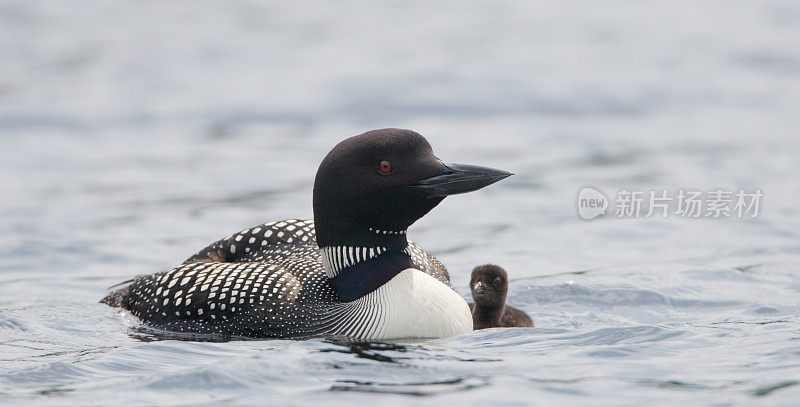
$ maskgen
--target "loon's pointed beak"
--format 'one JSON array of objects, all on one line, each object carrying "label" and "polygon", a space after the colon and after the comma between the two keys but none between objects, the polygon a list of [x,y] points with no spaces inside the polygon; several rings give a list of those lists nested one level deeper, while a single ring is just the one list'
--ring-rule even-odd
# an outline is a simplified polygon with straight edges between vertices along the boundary
[{"label": "loon's pointed beak", "polygon": [[475,191],[512,175],[513,173],[501,170],[485,167],[471,165],[448,163],[443,163],[445,168],[441,174],[428,178],[422,180],[411,186],[413,188],[423,190],[428,198],[442,197]]},{"label": "loon's pointed beak", "polygon": [[473,288],[474,293],[480,295],[484,294],[485,293],[485,289],[482,283],[483,282],[478,282]]}]

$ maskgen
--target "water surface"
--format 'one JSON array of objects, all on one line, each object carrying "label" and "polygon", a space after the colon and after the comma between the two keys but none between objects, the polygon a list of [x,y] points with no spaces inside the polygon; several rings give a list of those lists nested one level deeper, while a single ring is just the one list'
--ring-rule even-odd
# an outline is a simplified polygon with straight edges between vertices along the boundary
[{"label": "water surface", "polygon": [[[7,405],[309,405],[396,404],[465,405],[794,405],[800,397],[800,159],[800,6],[791,1],[677,2],[461,2],[450,5],[407,2],[364,3],[40,2],[0,0],[0,243],[0,404]],[[134,329],[137,321],[97,302],[110,286],[136,275],[166,270],[209,243],[248,226],[279,219],[311,216],[311,190],[318,161],[341,139],[380,126],[412,128],[426,136],[442,159],[508,169],[517,175],[479,192],[449,198],[409,230],[410,237],[445,262],[460,293],[466,296],[471,267],[490,261],[505,266],[512,279],[508,302],[532,315],[537,328],[485,330],[454,338],[384,344],[353,344],[326,340],[211,342],[157,340]],[[758,218],[578,219],[575,196],[583,185],[594,185],[611,195],[622,189],[762,189],[764,196]]]}]

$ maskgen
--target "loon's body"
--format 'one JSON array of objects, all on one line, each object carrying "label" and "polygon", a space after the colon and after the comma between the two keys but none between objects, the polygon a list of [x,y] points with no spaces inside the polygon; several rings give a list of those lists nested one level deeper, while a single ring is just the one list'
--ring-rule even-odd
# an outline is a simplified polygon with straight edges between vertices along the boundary
[{"label": "loon's body", "polygon": [[407,227],[434,207],[447,195],[475,190],[510,175],[506,172],[479,167],[444,164],[435,157],[423,137],[407,130],[385,129],[366,133],[343,141],[328,154],[318,171],[314,191],[315,221],[290,219],[250,228],[213,243],[170,271],[136,278],[129,286],[108,295],[102,302],[128,310],[152,328],[196,334],[218,334],[235,337],[298,338],[323,335],[371,340],[376,339],[447,337],[472,331],[472,317],[466,303],[450,286],[447,271],[441,263],[406,238]]},{"label": "loon's body", "polygon": [[[465,303],[449,286],[449,277],[443,264],[410,241],[406,251],[415,267],[403,271],[377,290],[351,302],[342,302],[328,282],[322,252],[317,246],[313,220],[292,219],[260,225],[247,229],[216,242],[187,259],[183,265],[170,271],[137,278],[131,285],[110,295],[105,301],[113,305],[123,307],[155,329],[203,334],[219,334],[246,337],[303,337],[319,335],[334,335],[368,339],[407,337],[440,337],[456,335],[471,330],[471,317]],[[447,312],[416,314],[409,308],[420,303],[407,298],[392,302],[391,294],[396,291],[419,292],[424,299],[441,302],[434,306]],[[346,248],[336,264],[374,257],[386,249],[366,250]],[[433,318],[427,321],[402,321],[406,314]]]}]

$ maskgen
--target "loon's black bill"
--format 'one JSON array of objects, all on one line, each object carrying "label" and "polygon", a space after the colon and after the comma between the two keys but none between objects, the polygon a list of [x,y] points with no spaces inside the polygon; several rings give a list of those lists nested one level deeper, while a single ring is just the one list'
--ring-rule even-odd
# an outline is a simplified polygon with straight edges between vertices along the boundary
[{"label": "loon's black bill", "polygon": [[412,186],[412,188],[424,190],[427,198],[443,197],[458,194],[470,192],[480,189],[514,174],[513,173],[501,170],[491,168],[472,165],[444,163],[446,168],[443,173],[420,181]]}]

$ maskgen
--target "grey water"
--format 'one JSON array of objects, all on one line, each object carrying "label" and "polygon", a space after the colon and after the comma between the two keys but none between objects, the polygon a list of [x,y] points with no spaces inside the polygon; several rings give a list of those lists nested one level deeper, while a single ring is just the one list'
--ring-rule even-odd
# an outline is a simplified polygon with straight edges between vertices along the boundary
[{"label": "grey water", "polygon": [[[798,405],[800,389],[800,5],[795,1],[656,1],[266,2],[133,2],[0,0],[0,405],[406,405]],[[483,262],[503,265],[511,276],[509,303],[533,316],[536,328],[484,330],[453,338],[366,344],[321,339],[214,342],[165,340],[139,331],[136,319],[97,302],[111,286],[135,276],[169,269],[208,243],[249,226],[286,218],[311,217],[311,190],[317,165],[329,149],[343,138],[380,127],[411,128],[426,136],[441,159],[503,168],[517,175],[481,191],[449,198],[409,230],[409,237],[446,263],[458,292],[469,299],[469,271]],[[589,184],[613,200],[621,190],[762,190],[758,216],[615,216],[614,211],[587,222],[575,210],[578,190]]]}]

